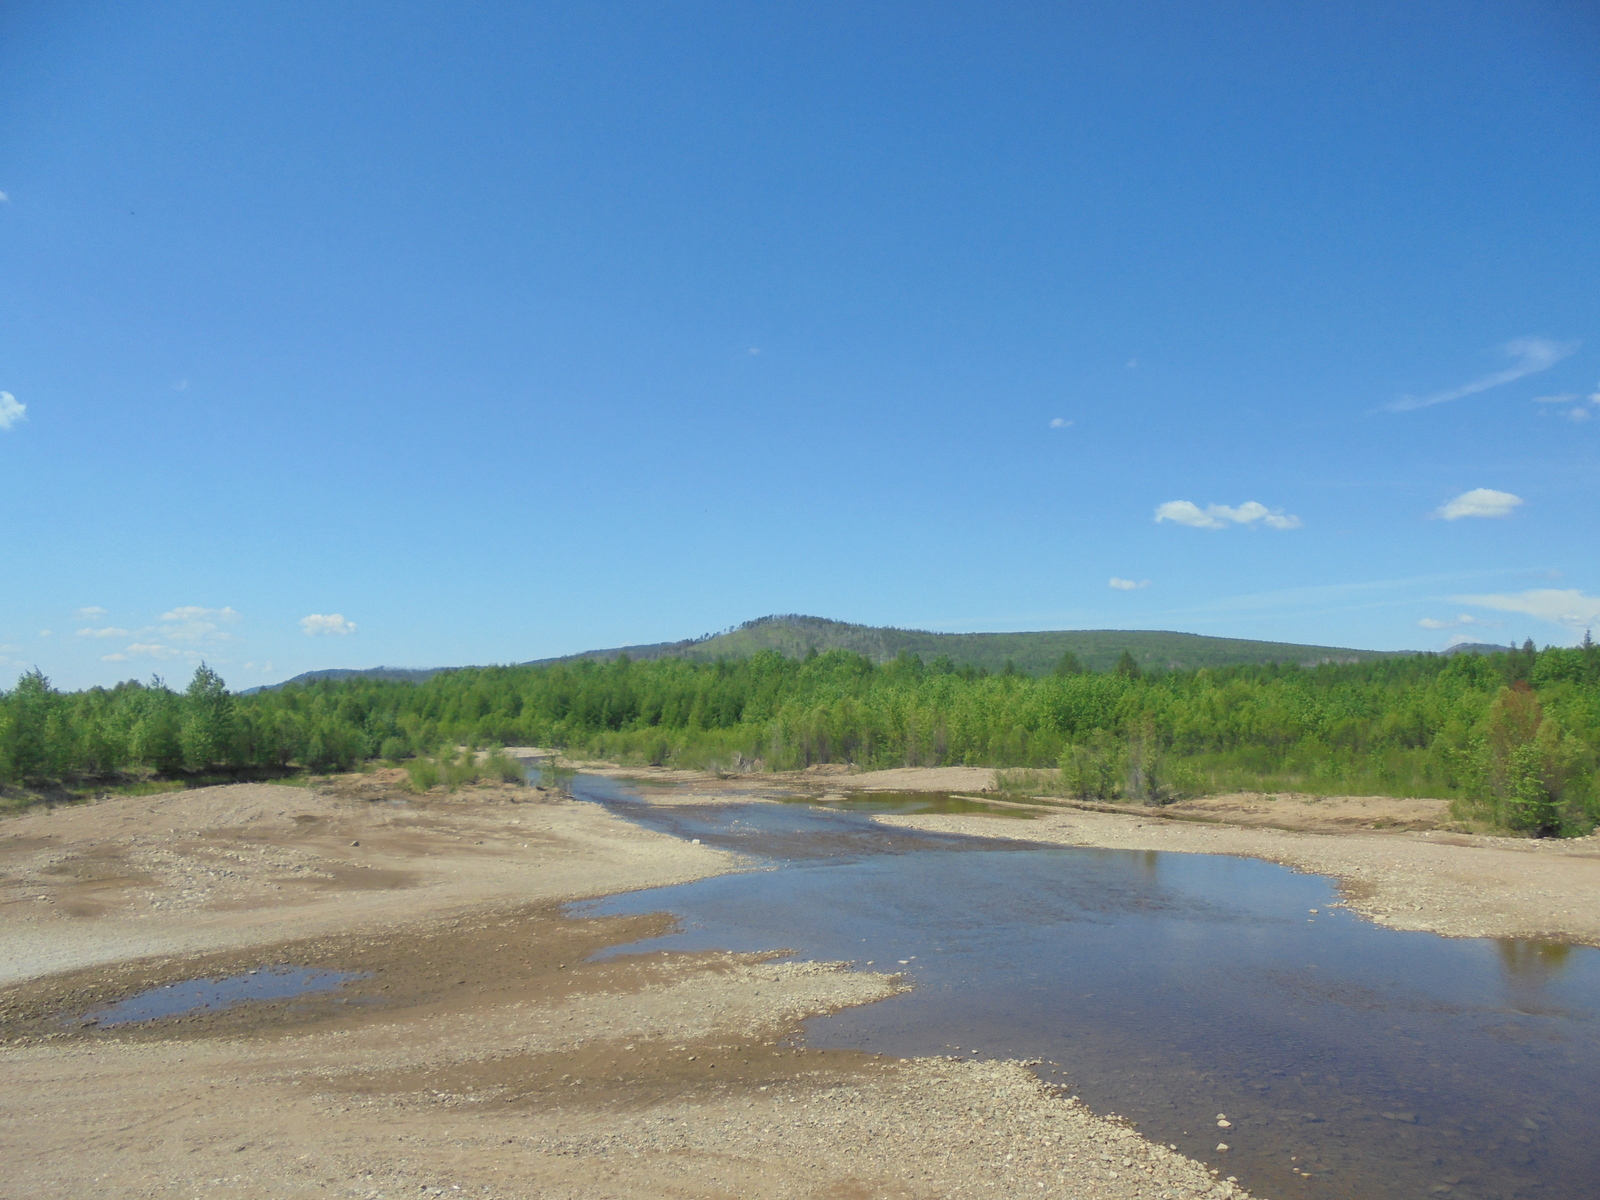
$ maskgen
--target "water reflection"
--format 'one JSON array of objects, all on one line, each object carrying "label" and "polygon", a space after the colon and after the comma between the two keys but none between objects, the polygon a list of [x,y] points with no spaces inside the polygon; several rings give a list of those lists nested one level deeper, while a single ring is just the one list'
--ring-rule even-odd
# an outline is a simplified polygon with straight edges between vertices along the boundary
[{"label": "water reflection", "polygon": [[1568,967],[1573,949],[1570,944],[1529,939],[1501,938],[1494,940],[1503,976],[1508,1005],[1515,1010],[1524,1013],[1549,1013],[1561,1011],[1553,1005],[1549,995],[1551,984],[1559,978]]},{"label": "water reflection", "polygon": [[[1330,882],[1263,862],[1205,855],[1083,849],[924,834],[872,825],[861,813],[766,804],[654,810],[619,798],[607,802],[642,821],[765,857],[770,869],[611,898],[590,912],[673,911],[683,918],[682,930],[649,946],[746,950],[793,946],[802,956],[894,963],[918,985],[900,998],[810,1021],[808,1041],[899,1055],[954,1053],[1044,1060],[1093,1107],[1137,1119],[1145,1133],[1226,1168],[1261,1194],[1399,1200],[1439,1194],[1453,1200],[1534,1197],[1588,1200],[1600,1165],[1600,953],[1545,942],[1456,940],[1384,929],[1330,907]],[[1215,1152],[1217,1111],[1233,1122],[1224,1163]],[[621,793],[580,779],[574,794]]]},{"label": "water reflection", "polygon": [[235,976],[197,979],[151,988],[105,1009],[89,1014],[80,1023],[105,1028],[184,1015],[204,1011],[218,1011],[246,1002],[290,999],[336,990],[349,981],[366,977],[361,973],[282,965],[254,970]]}]

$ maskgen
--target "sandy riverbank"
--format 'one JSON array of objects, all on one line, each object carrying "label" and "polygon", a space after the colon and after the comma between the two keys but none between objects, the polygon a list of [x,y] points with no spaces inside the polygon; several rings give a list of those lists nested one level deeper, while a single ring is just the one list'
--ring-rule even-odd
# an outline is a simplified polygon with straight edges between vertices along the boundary
[{"label": "sandy riverbank", "polygon": [[[7,1193],[22,1196],[258,1197],[467,1195],[486,1197],[815,1197],[1052,1196],[1117,1199],[1242,1194],[1207,1169],[1051,1093],[1020,1064],[888,1060],[869,1054],[799,1050],[790,1041],[804,1017],[893,995],[903,981],[834,964],[783,964],[761,955],[659,954],[588,960],[595,951],[661,931],[665,917],[573,919],[558,901],[699,878],[740,867],[737,857],[642,830],[596,808],[523,788],[495,787],[415,803],[368,776],[316,791],[253,784],[114,800],[0,822],[0,1062],[0,1138],[7,1147]],[[282,963],[355,972],[340,993],[103,1030],[87,1015],[146,987]]]}]

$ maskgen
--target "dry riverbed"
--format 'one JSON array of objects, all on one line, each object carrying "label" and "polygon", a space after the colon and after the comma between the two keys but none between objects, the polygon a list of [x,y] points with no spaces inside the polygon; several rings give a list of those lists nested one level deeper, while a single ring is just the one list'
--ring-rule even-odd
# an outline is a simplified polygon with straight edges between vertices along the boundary
[{"label": "dry riverbed", "polygon": [[[836,964],[779,962],[774,954],[592,955],[665,929],[667,916],[572,918],[560,902],[705,877],[744,866],[738,857],[640,829],[591,806],[525,787],[485,787],[413,800],[386,775],[347,778],[316,789],[244,784],[27,813],[0,823],[0,1137],[6,1148],[5,1194],[23,1197],[134,1196],[823,1197],[1034,1196],[1140,1198],[1244,1195],[1224,1178],[1043,1085],[1022,1065],[805,1050],[795,1039],[804,1018],[893,995],[905,981]],[[95,1014],[149,987],[276,968],[280,964],[352,973],[340,990],[108,1028]]]}]

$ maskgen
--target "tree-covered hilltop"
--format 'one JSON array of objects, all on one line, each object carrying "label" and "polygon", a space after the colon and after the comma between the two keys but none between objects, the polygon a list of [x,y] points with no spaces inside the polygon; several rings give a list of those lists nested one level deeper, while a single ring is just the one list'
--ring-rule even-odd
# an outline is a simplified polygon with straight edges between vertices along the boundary
[{"label": "tree-covered hilltop", "polygon": [[904,654],[916,654],[928,661],[945,656],[957,665],[1000,671],[1009,663],[1023,675],[1047,675],[1063,654],[1071,653],[1090,670],[1107,670],[1124,654],[1130,654],[1144,670],[1176,670],[1274,662],[1314,665],[1323,661],[1352,662],[1393,656],[1390,652],[1228,638],[1164,631],[1134,630],[1078,630],[1001,633],[939,633],[921,630],[868,626],[803,615],[787,614],[759,618],[722,632],[682,641],[599,650],[526,664],[541,666],[587,658],[608,662],[625,655],[636,661],[675,657],[701,662],[750,657],[768,649],[798,659],[813,651],[849,650],[882,665]]},{"label": "tree-covered hilltop", "polygon": [[[762,617],[721,632],[678,641],[599,649],[522,664],[528,666],[548,666],[588,659],[606,663],[625,656],[636,662],[675,658],[704,663],[752,657],[766,650],[801,659],[813,651],[848,650],[881,665],[909,653],[930,661],[944,656],[957,666],[997,672],[1010,668],[1024,675],[1048,675],[1064,654],[1070,654],[1089,670],[1109,670],[1125,654],[1147,671],[1185,670],[1277,662],[1310,666],[1325,662],[1354,662],[1397,656],[1395,652],[1229,638],[1154,630],[1065,630],[1004,633],[947,633],[860,625],[823,618],[790,614]],[[442,670],[378,667],[361,670],[330,669],[307,672],[288,681],[295,684],[359,676],[422,683]]]},{"label": "tree-covered hilltop", "polygon": [[1043,677],[979,670],[906,654],[884,665],[845,649],[793,659],[773,651],[708,664],[675,658],[461,669],[414,683],[355,677],[235,696],[204,666],[183,694],[156,682],[62,694],[33,672],[0,698],[0,778],[15,786],[108,776],[140,768],[175,776],[224,770],[348,769],[371,757],[398,760],[461,743],[555,745],[577,754],[659,764],[780,769],[833,761],[872,766],[967,764],[1048,769],[1048,787],[1085,797],[1163,800],[1175,796],[1241,788],[1459,797],[1504,826],[1539,832],[1587,830],[1600,815],[1600,647],[1537,650],[1525,648],[1488,656],[1412,656],[1306,668],[1279,664],[1148,674],[1126,653],[1109,673],[1086,672],[1069,652]]}]

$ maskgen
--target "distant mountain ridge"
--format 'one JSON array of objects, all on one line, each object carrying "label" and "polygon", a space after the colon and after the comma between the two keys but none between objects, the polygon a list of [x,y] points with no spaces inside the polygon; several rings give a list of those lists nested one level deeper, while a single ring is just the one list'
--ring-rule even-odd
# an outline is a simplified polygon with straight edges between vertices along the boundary
[{"label": "distant mountain ridge", "polygon": [[260,686],[242,690],[239,695],[274,689],[292,684],[304,684],[321,680],[337,680],[355,677],[361,677],[392,681],[421,683],[442,672],[458,669],[452,667],[430,668],[398,668],[382,666],[368,669],[327,669],[305,672],[281,683]]},{"label": "distant mountain ridge", "polygon": [[[1092,630],[1007,633],[945,633],[861,625],[796,614],[765,616],[721,632],[679,641],[616,647],[530,661],[518,665],[543,666],[584,660],[611,661],[624,654],[637,661],[674,657],[703,662],[746,657],[770,649],[791,658],[838,649],[854,651],[882,664],[904,653],[921,655],[927,662],[944,655],[957,665],[999,672],[1010,662],[1017,671],[1035,676],[1051,672],[1065,653],[1072,653],[1086,670],[1109,671],[1126,649],[1144,670],[1173,670],[1280,662],[1308,666],[1329,662],[1350,663],[1414,652],[1365,650],[1327,646],[1247,640],[1165,631]],[[419,683],[449,668],[418,669],[381,667],[366,670],[338,669],[306,672],[285,682],[298,684],[357,676]]]},{"label": "distant mountain ridge", "polygon": [[1314,665],[1323,662],[1354,662],[1408,653],[1225,638],[1165,631],[1088,630],[1005,633],[946,633],[860,625],[795,614],[762,617],[721,633],[678,642],[618,647],[535,661],[523,665],[545,665],[587,658],[609,661],[624,653],[635,659],[678,657],[696,661],[746,657],[763,650],[775,650],[790,658],[835,649],[849,649],[881,663],[905,653],[920,654],[926,661],[944,655],[957,664],[999,671],[1010,660],[1018,671],[1036,675],[1051,672],[1064,653],[1073,653],[1087,670],[1109,670],[1127,649],[1143,669],[1167,670],[1274,662]]}]

